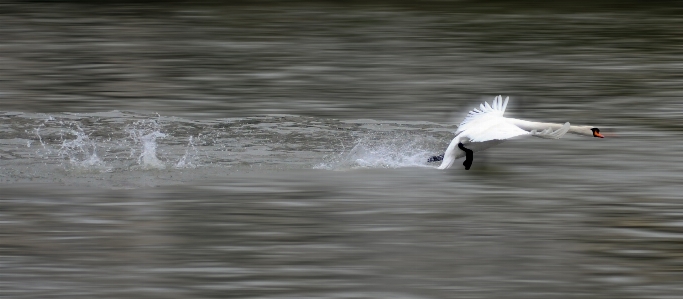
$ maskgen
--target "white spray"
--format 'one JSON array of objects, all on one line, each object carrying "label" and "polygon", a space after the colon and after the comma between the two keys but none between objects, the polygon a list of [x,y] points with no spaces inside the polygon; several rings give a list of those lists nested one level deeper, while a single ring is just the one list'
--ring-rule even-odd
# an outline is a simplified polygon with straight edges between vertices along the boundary
[{"label": "white spray", "polygon": [[[71,165],[72,166],[80,168],[87,168],[97,166],[104,166],[103,162],[99,157],[97,153],[97,146],[95,141],[91,140],[88,134],[86,134],[80,126],[76,125],[76,129],[70,129],[66,131],[69,134],[75,136],[75,139],[69,139],[69,140],[62,138],[62,142],[58,151],[58,154],[63,157],[68,159]],[[40,142],[45,147],[41,137]]]},{"label": "white spray", "polygon": [[[198,155],[198,151],[195,145],[193,136],[190,136],[188,143],[189,148],[185,152],[185,153],[179,160],[174,167],[177,168],[195,168],[198,166],[193,162]],[[201,133],[198,137],[201,137]]]},{"label": "white spray", "polygon": [[[157,144],[156,142],[157,138],[164,138],[168,136],[160,132],[158,123],[155,121],[139,121],[134,124],[132,128],[128,128],[128,132],[135,143],[141,146],[141,150],[137,160],[139,165],[148,169],[163,169],[166,167],[163,161],[160,160],[157,156]],[[136,150],[134,147],[131,152],[131,156],[135,156]]]}]

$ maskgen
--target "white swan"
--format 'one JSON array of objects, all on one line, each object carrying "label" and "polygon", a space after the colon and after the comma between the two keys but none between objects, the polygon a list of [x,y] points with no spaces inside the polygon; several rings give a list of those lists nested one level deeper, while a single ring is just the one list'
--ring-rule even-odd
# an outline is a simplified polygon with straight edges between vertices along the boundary
[{"label": "white swan", "polygon": [[473,153],[484,150],[517,136],[530,136],[553,139],[558,139],[567,133],[604,138],[599,129],[591,126],[572,126],[567,122],[563,124],[533,122],[517,119],[503,117],[509,98],[508,96],[503,103],[501,95],[494,98],[492,106],[486,102],[480,105],[480,109],[471,110],[455,132],[455,137],[446,150],[443,156],[430,157],[429,162],[443,160],[438,169],[446,169],[451,167],[456,159],[466,157],[464,164],[466,170],[470,168],[473,158]]}]

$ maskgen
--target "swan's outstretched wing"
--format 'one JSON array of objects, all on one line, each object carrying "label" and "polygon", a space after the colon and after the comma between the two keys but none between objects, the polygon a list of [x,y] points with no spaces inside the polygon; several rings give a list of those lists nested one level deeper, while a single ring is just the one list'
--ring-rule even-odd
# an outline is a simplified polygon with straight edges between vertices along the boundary
[{"label": "swan's outstretched wing", "polygon": [[[569,122],[560,127],[556,124],[544,123],[539,123],[507,118],[503,117],[509,98],[507,96],[504,102],[499,94],[494,100],[490,106],[488,103],[481,104],[479,109],[473,109],[462,122],[456,131],[456,136],[460,136],[464,142],[483,142],[495,140],[504,140],[513,138],[519,136],[532,136],[550,139],[558,139],[568,132],[570,128]],[[552,129],[559,127],[556,131]]]},{"label": "swan's outstretched wing", "polygon": [[568,132],[570,128],[570,123],[566,122],[562,127],[554,131],[550,127],[546,129],[539,132],[535,131],[537,130],[532,130],[530,133],[531,136],[550,139],[558,139],[560,138]]},{"label": "swan's outstretched wing", "polygon": [[480,105],[480,109],[476,109],[471,110],[465,118],[460,124],[456,133],[463,131],[473,122],[484,117],[488,117],[495,116],[502,117],[505,111],[509,98],[507,96],[503,103],[502,96],[498,95],[500,96],[495,97],[492,105],[490,105],[486,102]]},{"label": "swan's outstretched wing", "polygon": [[484,142],[494,140],[507,140],[519,136],[530,135],[530,132],[523,130],[516,126],[508,123],[503,120],[503,118],[499,118],[502,120],[493,123],[485,127],[470,128],[459,136],[468,138],[472,142]]},{"label": "swan's outstretched wing", "polygon": [[460,134],[461,138],[467,138],[471,142],[484,142],[494,140],[505,140],[520,136],[531,136],[549,139],[558,139],[564,136],[570,129],[570,123],[568,122],[556,130],[554,130],[550,127],[540,131],[535,130],[529,131],[524,130],[515,125],[508,122],[506,118],[500,117],[487,117],[476,121],[465,131]]}]

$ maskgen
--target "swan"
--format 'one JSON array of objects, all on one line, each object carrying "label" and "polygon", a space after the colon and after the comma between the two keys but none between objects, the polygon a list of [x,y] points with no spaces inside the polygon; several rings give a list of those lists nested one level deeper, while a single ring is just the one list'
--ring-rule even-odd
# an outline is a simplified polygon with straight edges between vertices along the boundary
[{"label": "swan", "polygon": [[530,136],[551,139],[559,139],[567,133],[604,138],[599,129],[592,126],[573,126],[568,122],[563,124],[535,122],[503,117],[508,103],[509,96],[503,101],[500,95],[494,98],[491,106],[486,101],[477,109],[471,110],[459,126],[455,133],[455,137],[451,142],[443,155],[430,157],[427,162],[443,161],[437,169],[447,169],[451,167],[457,158],[467,157],[463,164],[466,170],[470,169],[473,159],[473,153],[487,149],[514,137],[523,136]]}]

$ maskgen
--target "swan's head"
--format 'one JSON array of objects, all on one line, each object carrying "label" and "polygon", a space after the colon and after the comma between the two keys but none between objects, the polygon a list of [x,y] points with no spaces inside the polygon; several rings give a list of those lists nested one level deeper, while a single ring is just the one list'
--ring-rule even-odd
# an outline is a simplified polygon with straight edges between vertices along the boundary
[{"label": "swan's head", "polygon": [[603,138],[605,137],[601,134],[600,133],[600,129],[596,128],[591,128],[591,129],[593,136],[594,137]]},{"label": "swan's head", "polygon": [[600,129],[597,128],[592,126],[571,126],[569,130],[569,133],[577,134],[579,135],[596,137],[600,138],[604,138],[605,136],[600,133]]}]

